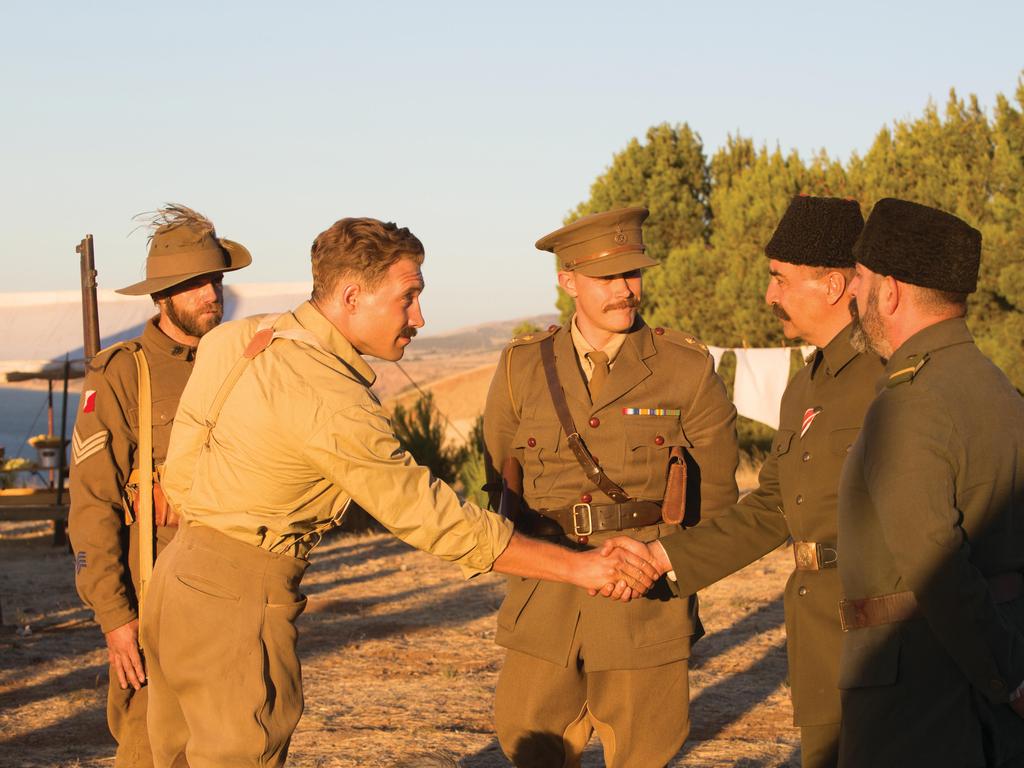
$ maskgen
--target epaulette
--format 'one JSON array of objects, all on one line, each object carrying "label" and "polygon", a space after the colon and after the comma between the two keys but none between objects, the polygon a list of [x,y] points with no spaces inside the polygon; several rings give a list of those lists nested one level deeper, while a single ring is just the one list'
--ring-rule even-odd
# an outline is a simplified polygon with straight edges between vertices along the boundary
[{"label": "epaulette", "polygon": [[518,411],[512,385],[512,353],[515,348],[537,343],[552,336],[561,328],[557,325],[553,324],[543,331],[537,331],[519,335],[512,338],[505,356],[505,374],[509,397],[513,410]]},{"label": "epaulette", "polygon": [[915,354],[908,356],[906,361],[909,365],[890,374],[886,383],[886,388],[891,388],[904,383],[911,382],[929,359],[928,352],[919,356]]},{"label": "epaulette", "polygon": [[698,339],[691,335],[671,329],[667,329],[659,326],[651,329],[655,336],[665,339],[683,347],[692,349],[701,352],[705,355],[709,354],[708,347]]},{"label": "epaulette", "polygon": [[137,350],[141,348],[141,343],[132,340],[115,343],[103,349],[93,357],[88,366],[88,371],[102,372],[107,368],[112,359],[116,356],[118,352],[124,351],[133,353]]},{"label": "epaulette", "polygon": [[552,324],[545,330],[540,330],[523,334],[513,337],[510,341],[510,346],[520,346],[539,342],[546,338],[551,336],[560,329],[560,326]]}]

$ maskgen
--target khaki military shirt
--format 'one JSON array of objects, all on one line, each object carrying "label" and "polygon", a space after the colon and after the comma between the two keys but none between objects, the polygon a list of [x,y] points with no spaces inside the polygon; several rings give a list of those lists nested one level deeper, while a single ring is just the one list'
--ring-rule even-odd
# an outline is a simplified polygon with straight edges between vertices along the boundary
[{"label": "khaki military shirt", "polygon": [[[553,334],[557,373],[576,427],[608,476],[635,499],[660,502],[665,492],[669,452],[674,445],[685,449],[690,458],[687,514],[708,519],[735,502],[737,453],[735,410],[705,348],[691,336],[641,324],[625,337],[605,384],[592,403],[570,329],[521,337],[503,352],[488,394],[484,420],[485,440],[493,469],[502,467],[507,456],[517,457],[524,469],[524,500],[534,510],[565,508],[589,496],[595,505],[612,501],[587,479],[567,443],[550,397],[540,354],[540,340]],[[576,587],[511,577],[508,595],[499,612],[497,643],[555,663],[566,664],[577,625],[585,636],[586,668],[592,671],[649,667],[687,658],[692,637],[701,633],[694,599],[674,597],[662,580],[646,598],[626,604],[592,598]],[[675,525],[661,524],[624,532],[647,542],[678,529]],[[591,535],[591,546],[613,534]]]},{"label": "khaki military shirt", "polygon": [[[147,323],[140,338],[104,349],[92,360],[86,375],[72,439],[69,528],[71,543],[75,556],[76,585],[83,602],[92,609],[104,633],[137,619],[138,556],[137,526],[126,527],[131,517],[131,504],[124,489],[133,470],[138,468],[138,374],[132,351],[142,348],[150,368],[153,405],[153,458],[155,466],[164,462],[179,398],[192,371],[195,350],[170,339],[157,327],[155,318]],[[157,551],[170,540],[174,529],[158,529]]]},{"label": "khaki military shirt", "polygon": [[[742,568],[790,539],[823,544],[824,560],[836,560],[838,482],[842,466],[859,430],[885,366],[877,356],[857,353],[851,345],[849,325],[823,348],[816,350],[790,382],[781,400],[780,425],[759,475],[758,487],[726,512],[697,527],[662,539],[683,593],[697,591]],[[841,628],[836,607],[841,596],[838,570],[834,567],[816,571],[795,570],[788,580],[785,595],[789,673],[796,725],[806,726],[840,722],[839,692],[837,687]]]},{"label": "khaki military shirt", "polygon": [[1005,703],[1009,693],[1024,680],[1024,599],[995,605],[986,577],[1024,570],[1024,402],[1003,373],[977,349],[963,319],[950,319],[925,328],[906,341],[887,364],[888,379],[870,408],[842,473],[839,508],[839,566],[844,596],[855,600],[911,590],[924,618],[850,630],[843,637],[839,685],[843,691],[842,760],[849,765],[1001,765],[1013,755],[1024,755],[1024,724]]},{"label": "khaki military shirt", "polygon": [[303,558],[318,539],[317,533],[337,524],[353,499],[396,535],[411,545],[461,565],[470,573],[487,571],[507,545],[513,531],[508,521],[468,503],[463,505],[448,485],[436,480],[400,446],[380,402],[370,389],[375,374],[345,337],[308,301],[275,321],[275,332],[309,332],[313,343],[280,337],[250,362],[229,394],[212,430],[206,428],[214,398],[256,331],[260,317],[226,323],[206,335],[201,342],[196,371],[183,395],[165,469],[165,489],[169,499],[188,524],[209,526],[239,541]]}]

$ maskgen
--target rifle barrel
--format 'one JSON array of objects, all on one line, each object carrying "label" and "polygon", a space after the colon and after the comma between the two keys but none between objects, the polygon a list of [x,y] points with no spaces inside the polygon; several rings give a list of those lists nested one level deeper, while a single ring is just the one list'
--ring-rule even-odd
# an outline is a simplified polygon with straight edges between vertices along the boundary
[{"label": "rifle barrel", "polygon": [[98,319],[97,284],[97,273],[95,266],[93,238],[92,234],[87,234],[76,248],[76,252],[80,254],[83,319],[84,351],[86,364],[100,351],[100,337]]}]

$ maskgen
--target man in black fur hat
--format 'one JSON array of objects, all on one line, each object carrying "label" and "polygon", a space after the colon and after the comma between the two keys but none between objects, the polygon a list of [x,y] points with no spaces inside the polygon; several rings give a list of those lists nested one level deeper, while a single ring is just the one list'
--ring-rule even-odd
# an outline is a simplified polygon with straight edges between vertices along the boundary
[{"label": "man in black fur hat", "polygon": [[841,631],[836,606],[841,596],[837,566],[837,486],[847,448],[855,439],[883,368],[877,355],[856,352],[850,342],[849,283],[853,276],[853,245],[864,226],[859,205],[854,200],[801,195],[794,198],[765,249],[770,277],[765,297],[788,339],[800,338],[818,348],[786,388],[781,404],[780,425],[759,476],[759,487],[721,515],[661,540],[661,569],[674,571],[681,593],[693,593],[740,569],[792,539],[795,567],[786,587],[785,600],[789,670],[795,724],[800,727],[803,768],[834,768],[838,758],[840,703],[837,682]]},{"label": "man in black fur hat", "polygon": [[847,460],[840,485],[839,518],[840,575],[845,598],[840,604],[844,631],[839,681],[843,708],[840,767],[955,766],[1024,766],[1024,542],[1024,402],[1003,373],[977,349],[965,322],[967,295],[976,289],[982,234],[951,214],[911,202],[884,198],[875,205],[856,247],[854,342],[887,358],[887,374]]}]

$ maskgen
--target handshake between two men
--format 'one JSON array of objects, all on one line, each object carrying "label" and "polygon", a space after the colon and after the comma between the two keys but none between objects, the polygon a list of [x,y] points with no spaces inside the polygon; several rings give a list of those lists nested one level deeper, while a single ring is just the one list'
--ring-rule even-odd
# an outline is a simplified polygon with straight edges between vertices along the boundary
[{"label": "handshake between two men", "polygon": [[672,565],[664,548],[658,540],[647,543],[625,536],[618,536],[604,542],[599,549],[594,550],[594,554],[599,554],[606,568],[612,569],[615,573],[615,578],[607,581],[599,588],[588,586],[588,593],[592,596],[599,595],[623,602],[642,597],[661,576],[672,571]]}]

